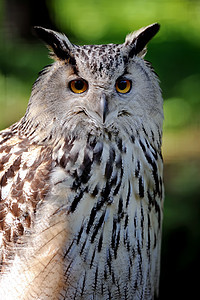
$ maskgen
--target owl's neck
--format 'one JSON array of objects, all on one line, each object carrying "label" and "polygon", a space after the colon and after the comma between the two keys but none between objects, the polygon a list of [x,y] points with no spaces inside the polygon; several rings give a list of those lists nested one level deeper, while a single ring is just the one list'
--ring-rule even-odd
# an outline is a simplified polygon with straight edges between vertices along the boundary
[{"label": "owl's neck", "polygon": [[96,139],[100,141],[107,141],[109,142],[120,139],[125,146],[128,140],[132,142],[133,140],[138,139],[142,137],[159,152],[161,151],[162,137],[162,133],[159,124],[154,123],[149,126],[141,125],[140,122],[135,121],[134,123],[129,120],[125,122],[114,123],[107,127],[101,127],[94,124],[91,120],[85,119],[80,119],[78,115],[70,119],[63,121],[58,120],[55,118],[47,120],[42,120],[42,121],[35,119],[28,114],[26,114],[15,126],[17,129],[19,135],[28,138],[31,143],[36,143],[42,145],[50,145],[57,146],[61,145],[63,141],[68,140],[84,140],[87,144],[89,140]]}]

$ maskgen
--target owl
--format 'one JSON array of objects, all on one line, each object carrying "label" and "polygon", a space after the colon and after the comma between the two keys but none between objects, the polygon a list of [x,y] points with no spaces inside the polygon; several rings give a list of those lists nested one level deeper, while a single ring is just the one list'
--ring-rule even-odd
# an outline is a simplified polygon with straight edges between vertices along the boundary
[{"label": "owl", "polygon": [[90,300],[109,299],[127,299],[142,300],[153,299],[158,295],[163,201],[163,163],[161,151],[163,112],[163,102],[158,78],[149,62],[145,61],[146,45],[159,29],[159,24],[155,23],[132,33],[127,36],[123,44],[92,45],[77,46],[71,43],[65,35],[42,27],[34,28],[38,37],[45,42],[50,49],[54,62],[43,70],[34,84],[26,112],[22,119],[0,133],[0,299],[8,300],[51,299],[55,300],[78,299]]}]

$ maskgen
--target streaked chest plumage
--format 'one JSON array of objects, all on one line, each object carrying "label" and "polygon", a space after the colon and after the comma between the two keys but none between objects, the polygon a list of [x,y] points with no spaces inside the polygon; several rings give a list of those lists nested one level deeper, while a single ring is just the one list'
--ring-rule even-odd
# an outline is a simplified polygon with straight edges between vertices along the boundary
[{"label": "streaked chest plumage", "polygon": [[[42,290],[46,290],[46,285],[40,285],[42,278],[46,276],[55,288],[55,299],[149,299],[158,288],[160,239],[161,234],[163,189],[162,184],[162,157],[148,141],[148,137],[143,131],[143,135],[124,135],[107,133],[98,137],[89,134],[87,138],[78,139],[65,137],[53,148],[26,146],[26,142],[20,142],[15,152],[3,155],[9,156],[7,169],[1,178],[2,186],[1,191],[2,201],[7,201],[7,210],[1,211],[7,218],[1,218],[2,222],[7,222],[7,229],[5,233],[10,241],[24,234],[20,243],[23,248],[21,254],[17,246],[16,251],[20,258],[20,262],[13,256],[14,262],[10,274],[14,274],[22,280],[21,276],[26,278],[27,285],[19,293],[20,299],[39,299],[49,299],[49,295],[45,298]],[[36,296],[30,297],[29,292],[31,284]],[[49,272],[48,265],[55,269],[59,268],[57,272]],[[13,169],[19,159],[21,163],[20,167]],[[11,166],[13,170],[13,177],[9,178]],[[59,272],[59,280],[55,285],[55,278]],[[41,267],[35,268],[38,264],[38,256]],[[19,283],[14,276],[14,285]],[[21,188],[22,180],[24,186],[23,193]],[[8,213],[12,220],[9,224]],[[43,195],[38,196],[39,190]]]},{"label": "streaked chest plumage", "polygon": [[[61,209],[66,211],[68,221],[68,240],[63,250],[65,270],[64,277],[67,283],[67,288],[63,294],[69,297],[83,297],[83,299],[100,299],[104,297],[120,299],[133,299],[133,296],[144,300],[154,293],[155,281],[159,272],[159,255],[162,213],[162,159],[145,137],[140,138],[132,136],[125,139],[118,136],[111,136],[107,135],[98,139],[91,136],[87,140],[67,141],[58,152],[58,160],[59,164],[53,172],[52,179],[54,183],[53,191],[56,195],[58,190],[70,195],[62,205]],[[144,290],[144,284],[147,280],[146,286]],[[71,283],[76,282],[76,287]],[[147,278],[142,277],[145,273]]]}]

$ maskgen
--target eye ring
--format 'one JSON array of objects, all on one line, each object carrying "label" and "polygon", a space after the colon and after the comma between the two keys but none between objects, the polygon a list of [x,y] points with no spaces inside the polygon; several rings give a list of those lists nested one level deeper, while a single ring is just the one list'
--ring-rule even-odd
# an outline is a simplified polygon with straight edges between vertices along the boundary
[{"label": "eye ring", "polygon": [[86,80],[82,79],[76,79],[69,82],[69,87],[72,92],[77,94],[81,94],[85,92],[88,88],[88,84]]},{"label": "eye ring", "polygon": [[124,78],[121,78],[117,79],[115,87],[117,92],[121,94],[125,94],[127,93],[131,90],[132,86],[132,84],[131,80]]}]

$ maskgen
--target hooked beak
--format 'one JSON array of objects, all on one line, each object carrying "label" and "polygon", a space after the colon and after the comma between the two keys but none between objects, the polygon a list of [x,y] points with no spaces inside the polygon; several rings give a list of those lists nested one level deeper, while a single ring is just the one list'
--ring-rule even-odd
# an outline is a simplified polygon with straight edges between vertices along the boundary
[{"label": "hooked beak", "polygon": [[104,94],[101,98],[101,102],[100,105],[101,103],[102,115],[101,113],[102,117],[103,123],[105,123],[106,117],[108,113],[108,102],[105,95]]},{"label": "hooked beak", "polygon": [[97,112],[98,114],[101,118],[103,122],[104,124],[109,110],[108,109],[108,102],[106,97],[105,94],[102,94],[101,98],[100,99],[99,108]]},{"label": "hooked beak", "polygon": [[94,119],[104,125],[105,125],[106,120],[109,113],[108,101],[106,96],[103,92],[99,97],[97,97],[96,101],[93,102],[93,110],[91,106],[90,109],[91,110],[84,110],[85,114],[89,116],[93,119]]}]

